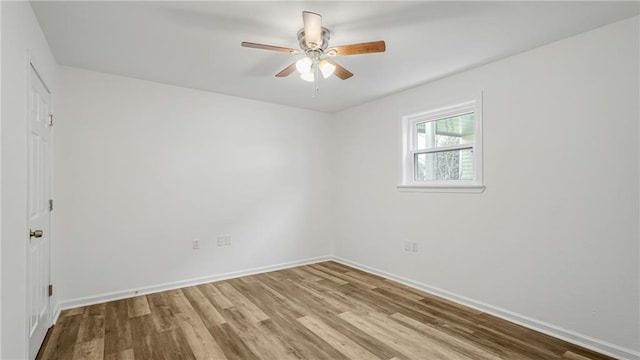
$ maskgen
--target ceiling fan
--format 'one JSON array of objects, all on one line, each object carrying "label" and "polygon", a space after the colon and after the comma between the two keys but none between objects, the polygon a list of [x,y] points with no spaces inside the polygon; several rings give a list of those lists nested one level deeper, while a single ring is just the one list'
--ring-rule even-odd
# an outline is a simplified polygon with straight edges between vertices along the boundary
[{"label": "ceiling fan", "polygon": [[320,73],[325,79],[334,74],[339,78],[345,80],[353,76],[352,73],[331,59],[331,57],[383,52],[387,49],[384,41],[376,41],[331,47],[327,46],[330,38],[330,30],[322,26],[322,18],[319,14],[303,10],[303,28],[299,30],[297,34],[300,50],[290,48],[247,42],[242,42],[240,46],[288,53],[295,56],[304,52],[305,56],[287,67],[274,76],[279,77],[285,77],[297,70],[303,80],[314,82],[314,95],[318,88],[317,83]]}]

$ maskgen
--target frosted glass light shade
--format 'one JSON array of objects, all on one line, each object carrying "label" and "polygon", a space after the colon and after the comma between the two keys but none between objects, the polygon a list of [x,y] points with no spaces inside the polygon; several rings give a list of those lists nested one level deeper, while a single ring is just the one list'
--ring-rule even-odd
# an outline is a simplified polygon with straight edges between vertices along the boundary
[{"label": "frosted glass light shade", "polygon": [[313,72],[310,71],[302,74],[301,74],[300,78],[304,80],[309,82],[313,82],[314,81],[314,77]]},{"label": "frosted glass light shade", "polygon": [[321,60],[319,64],[319,68],[323,75],[325,79],[331,76],[334,72],[336,68],[336,66],[324,58],[323,60]]},{"label": "frosted glass light shade", "polygon": [[298,72],[302,74],[309,73],[311,69],[313,62],[309,57],[304,57],[296,62],[296,68]]}]

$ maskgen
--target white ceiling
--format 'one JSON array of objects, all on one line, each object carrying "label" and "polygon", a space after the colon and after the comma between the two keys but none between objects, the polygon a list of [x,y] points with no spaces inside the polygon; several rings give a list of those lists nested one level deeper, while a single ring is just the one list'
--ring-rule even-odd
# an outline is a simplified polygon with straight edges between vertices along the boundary
[{"label": "white ceiling", "polygon": [[[58,63],[124,76],[327,112],[333,112],[424,83],[638,14],[638,2],[393,2],[349,2],[331,1],[323,2],[217,1],[182,2],[147,1],[143,2],[32,2],[32,6]],[[331,30],[331,46],[379,40],[386,40],[387,51],[382,53],[333,58],[356,75],[344,81],[334,77],[320,81],[320,92],[312,99],[312,85],[298,78],[295,73],[286,78],[275,78],[275,74],[296,60],[295,56],[284,53],[242,48],[239,43],[246,41],[297,48],[296,32],[302,27],[302,10],[314,11],[323,15],[323,25]]]}]

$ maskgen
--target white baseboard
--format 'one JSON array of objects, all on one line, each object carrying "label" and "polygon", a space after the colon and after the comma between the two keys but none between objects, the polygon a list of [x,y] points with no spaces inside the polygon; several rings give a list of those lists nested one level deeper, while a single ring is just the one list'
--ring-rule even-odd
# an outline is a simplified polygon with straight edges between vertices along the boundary
[{"label": "white baseboard", "polygon": [[100,294],[92,296],[64,301],[57,304],[53,324],[55,324],[62,310],[85,306],[137,296],[218,281],[273,271],[331,260],[349,266],[396,281],[403,284],[475,309],[580,346],[622,360],[640,360],[640,352],[625,348],[566,329],[534,319],[438,288],[428,285],[336,256],[322,256],[273,265],[219,274],[203,277],[161,284],[140,288]]},{"label": "white baseboard", "polygon": [[138,296],[197,285],[251,275],[274,271],[331,260],[332,256],[322,256],[284,263],[219,274],[191,279],[160,284],[139,288],[106,293],[80,298],[73,299],[60,302],[56,305],[52,324],[56,323],[60,315],[61,311],[75,308]]},{"label": "white baseboard", "polygon": [[640,352],[625,348],[585,335],[531,318],[450,292],[445,290],[418,282],[336,256],[332,256],[331,260],[380,276],[387,278],[417,289],[452,301],[481,311],[506,320],[557,338],[583,347],[621,360],[640,360]]}]

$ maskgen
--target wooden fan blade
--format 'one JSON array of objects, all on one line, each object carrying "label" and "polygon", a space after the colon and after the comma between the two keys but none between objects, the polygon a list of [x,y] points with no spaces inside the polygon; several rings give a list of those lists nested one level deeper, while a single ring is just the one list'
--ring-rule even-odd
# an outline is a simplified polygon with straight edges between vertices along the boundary
[{"label": "wooden fan blade", "polygon": [[306,44],[309,48],[314,49],[319,48],[322,44],[322,18],[320,14],[306,11],[302,11],[305,37]]},{"label": "wooden fan blade", "polygon": [[343,67],[332,60],[330,59],[325,59],[337,68],[334,70],[334,75],[343,80],[345,80],[353,76],[353,73],[352,73]]},{"label": "wooden fan blade", "polygon": [[275,75],[277,77],[286,77],[292,73],[296,70],[296,65],[297,64],[293,63]]},{"label": "wooden fan blade", "polygon": [[284,52],[292,54],[297,54],[298,52],[297,50],[290,48],[274,46],[262,44],[247,42],[242,42],[241,45],[243,47],[253,48],[267,50],[282,52]]},{"label": "wooden fan blade", "polygon": [[382,52],[386,51],[386,45],[384,41],[373,41],[375,42],[360,43],[356,44],[346,45],[335,47],[327,50],[326,53],[330,55],[343,56]]}]

